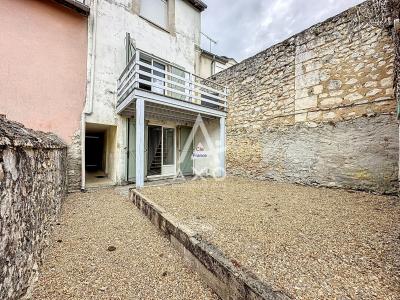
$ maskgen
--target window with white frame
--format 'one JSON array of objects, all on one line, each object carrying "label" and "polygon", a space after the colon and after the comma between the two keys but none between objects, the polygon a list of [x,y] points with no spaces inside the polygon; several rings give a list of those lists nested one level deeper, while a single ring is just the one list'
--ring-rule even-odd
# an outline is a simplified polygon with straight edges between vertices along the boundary
[{"label": "window with white frame", "polygon": [[140,15],[146,19],[161,27],[165,29],[168,29],[168,1],[166,0],[142,0],[140,6]]}]

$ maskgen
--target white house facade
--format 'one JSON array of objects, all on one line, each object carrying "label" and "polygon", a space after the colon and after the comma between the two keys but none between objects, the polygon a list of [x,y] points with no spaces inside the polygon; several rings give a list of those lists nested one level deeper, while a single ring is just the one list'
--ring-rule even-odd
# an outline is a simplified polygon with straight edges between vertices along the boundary
[{"label": "white house facade", "polygon": [[201,20],[201,13],[207,6],[199,0],[93,0],[91,4],[91,14],[89,22],[89,48],[87,98],[82,120],[81,146],[82,150],[82,189],[92,185],[134,183],[140,188],[148,180],[184,175],[204,175],[223,176],[225,171],[225,122],[227,108],[226,100],[227,94],[226,88],[208,80],[199,77],[199,51]]}]

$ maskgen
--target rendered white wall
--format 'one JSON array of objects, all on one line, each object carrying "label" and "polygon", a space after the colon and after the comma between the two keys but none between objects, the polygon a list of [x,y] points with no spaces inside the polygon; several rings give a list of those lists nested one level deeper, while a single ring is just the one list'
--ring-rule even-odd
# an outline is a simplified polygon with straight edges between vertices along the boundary
[{"label": "rendered white wall", "polygon": [[[134,41],[136,47],[176,64],[191,72],[195,72],[197,59],[196,45],[200,45],[201,13],[183,0],[169,0],[174,7],[175,26],[170,33],[158,28],[136,14],[134,5],[137,0],[97,0],[97,11],[91,11],[97,22],[96,39],[96,50],[94,54],[94,82],[93,109],[92,113],[86,116],[86,122],[117,126],[116,141],[114,150],[116,163],[114,170],[115,174],[110,175],[119,183],[126,179],[126,141],[127,123],[126,119],[119,116],[115,113],[117,80],[125,66],[125,36],[128,31]],[[91,31],[88,40],[93,38]]]},{"label": "rendered white wall", "polygon": [[204,78],[208,78],[215,74],[224,70],[236,64],[236,63],[233,59],[229,59],[229,61],[225,64],[218,61],[213,62],[213,59],[206,55],[200,55],[199,61],[198,64],[198,75]]}]

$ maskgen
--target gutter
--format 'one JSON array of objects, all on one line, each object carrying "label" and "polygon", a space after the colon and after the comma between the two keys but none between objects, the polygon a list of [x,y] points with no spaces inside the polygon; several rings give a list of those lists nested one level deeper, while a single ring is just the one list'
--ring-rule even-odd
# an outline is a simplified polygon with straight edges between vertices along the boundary
[{"label": "gutter", "polygon": [[214,54],[212,58],[211,69],[211,73],[210,73],[212,77],[215,73],[216,57]]},{"label": "gutter", "polygon": [[207,7],[207,6],[203,1],[199,0],[185,0],[189,3],[196,8],[201,12],[205,10]]},{"label": "gutter", "polygon": [[81,118],[81,191],[85,191],[86,182],[85,181],[85,144],[86,122],[86,115],[91,115],[93,111],[94,90],[95,74],[96,50],[97,23],[97,10],[98,0],[93,0],[92,13],[94,10],[94,14],[91,14],[89,18],[91,22],[90,30],[88,32],[88,37],[92,36],[90,50],[91,55],[90,62],[88,67],[90,74],[90,86],[87,90],[85,105]]},{"label": "gutter", "polygon": [[76,0],[53,0],[56,2],[66,7],[75,11],[80,14],[84,15],[85,16],[89,16],[90,12],[90,8],[87,4],[86,6],[86,1],[91,1],[89,0],[78,1]]}]

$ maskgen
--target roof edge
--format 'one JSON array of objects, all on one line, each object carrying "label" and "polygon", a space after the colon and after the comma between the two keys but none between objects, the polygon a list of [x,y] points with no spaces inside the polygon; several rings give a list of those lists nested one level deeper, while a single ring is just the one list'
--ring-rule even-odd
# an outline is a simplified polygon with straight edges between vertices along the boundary
[{"label": "roof edge", "polygon": [[52,0],[64,6],[71,9],[82,15],[87,16],[90,14],[90,6],[87,5],[79,1],[75,0]]},{"label": "roof edge", "polygon": [[199,0],[184,0],[193,6],[201,12],[205,10],[207,7],[207,6],[203,1]]},{"label": "roof edge", "polygon": [[226,63],[230,60],[226,57],[220,56],[213,53],[209,51],[202,49],[200,49],[200,53],[205,56],[209,57],[209,58],[217,60],[223,63]]}]

